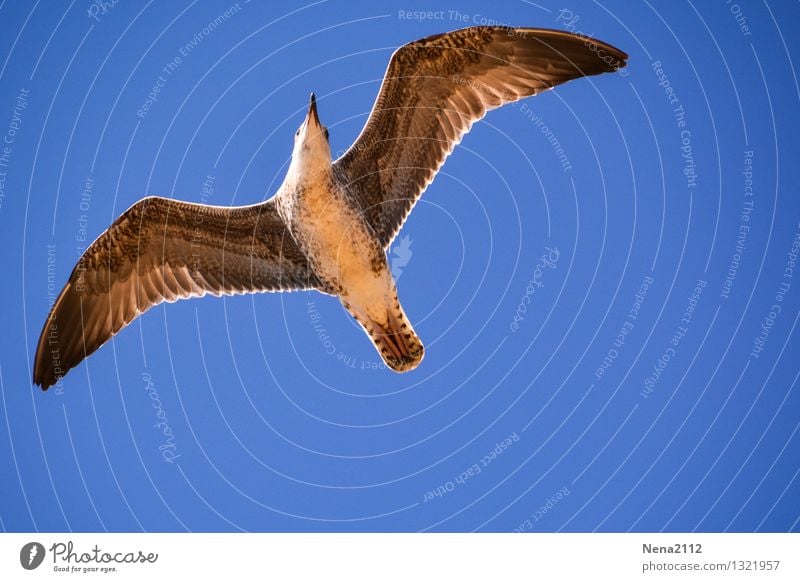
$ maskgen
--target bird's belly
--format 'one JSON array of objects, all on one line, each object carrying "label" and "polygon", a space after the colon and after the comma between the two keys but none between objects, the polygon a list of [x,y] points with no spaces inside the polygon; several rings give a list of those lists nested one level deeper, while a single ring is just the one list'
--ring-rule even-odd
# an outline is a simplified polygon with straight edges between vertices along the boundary
[{"label": "bird's belly", "polygon": [[386,291],[388,270],[384,254],[379,244],[371,234],[356,211],[328,193],[308,192],[298,206],[298,226],[305,251],[317,275],[336,290],[339,295],[367,297],[372,296],[376,299]]}]

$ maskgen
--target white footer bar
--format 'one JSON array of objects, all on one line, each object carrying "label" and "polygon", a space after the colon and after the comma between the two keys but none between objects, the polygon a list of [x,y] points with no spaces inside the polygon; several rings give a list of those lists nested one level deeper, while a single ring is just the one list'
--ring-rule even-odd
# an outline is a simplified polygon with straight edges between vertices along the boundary
[{"label": "white footer bar", "polygon": [[258,579],[269,580],[383,581],[474,580],[528,580],[547,581],[589,579],[594,580],[713,580],[800,581],[800,536],[796,534],[1,534],[0,539],[0,580],[177,580],[190,575],[209,579],[222,575],[225,581]]}]

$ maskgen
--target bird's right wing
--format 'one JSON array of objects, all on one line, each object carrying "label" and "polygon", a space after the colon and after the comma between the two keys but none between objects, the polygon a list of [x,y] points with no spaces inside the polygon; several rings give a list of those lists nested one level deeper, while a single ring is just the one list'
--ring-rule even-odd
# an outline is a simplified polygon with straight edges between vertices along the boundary
[{"label": "bird's right wing", "polygon": [[484,116],[487,111],[538,93],[575,78],[614,71],[625,66],[626,54],[603,42],[563,31],[489,26],[477,26],[425,38],[402,46],[393,54],[369,119],[354,144],[334,163],[341,177],[348,182],[368,220],[384,247],[389,245],[416,201],[434,177],[447,156],[475,122]]},{"label": "bird's right wing", "polygon": [[272,201],[251,206],[227,208],[188,203],[159,197],[148,197],[135,204],[118,218],[83,254],[51,310],[40,336],[34,366],[33,382],[46,389],[138,316],[161,302],[201,296],[210,293],[216,295],[317,288],[319,282],[276,210]]}]

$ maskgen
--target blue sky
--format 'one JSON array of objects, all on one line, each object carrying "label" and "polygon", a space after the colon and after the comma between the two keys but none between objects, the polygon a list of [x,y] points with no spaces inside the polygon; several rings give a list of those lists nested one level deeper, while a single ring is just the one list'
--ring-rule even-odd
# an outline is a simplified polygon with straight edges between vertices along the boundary
[{"label": "blue sky", "polygon": [[[0,523],[8,531],[786,531],[799,529],[800,459],[797,322],[800,291],[796,259],[800,212],[797,195],[798,108],[796,4],[570,2],[362,4],[328,1],[281,9],[257,2],[96,3],[80,0],[69,3],[4,3],[0,8],[0,204],[3,324],[0,354],[0,465],[3,470]],[[153,309],[70,373],[60,388],[43,393],[31,387],[31,362],[52,293],[58,293],[84,248],[121,212],[146,194],[224,205],[256,203],[271,197],[284,176],[295,130],[314,91],[335,152],[347,149],[364,123],[393,49],[434,32],[487,23],[566,29],[595,36],[630,53],[629,67],[621,73],[574,81],[553,91],[491,113],[463,140],[412,214],[390,254],[404,307],[427,348],[423,365],[399,376],[383,368],[371,344],[334,298],[311,292],[186,301]]]}]

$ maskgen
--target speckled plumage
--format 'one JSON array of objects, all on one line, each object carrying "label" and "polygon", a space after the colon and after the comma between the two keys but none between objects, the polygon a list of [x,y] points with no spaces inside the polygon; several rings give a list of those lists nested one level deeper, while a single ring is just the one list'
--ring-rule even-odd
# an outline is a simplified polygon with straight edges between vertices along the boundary
[{"label": "speckled plumage", "polygon": [[315,289],[338,296],[345,308],[360,322],[391,369],[404,372],[418,366],[425,351],[400,304],[385,252],[415,203],[464,134],[486,111],[537,93],[574,78],[613,71],[625,65],[626,54],[602,42],[560,31],[499,27],[473,27],[417,40],[398,49],[393,55],[366,126],[349,150],[335,162],[331,160],[327,131],[319,122],[313,97],[308,116],[296,135],[291,167],[277,195],[261,205],[221,208],[154,197],[142,199],[125,212],[85,251],[51,310],[37,345],[33,380],[45,390],[139,315],[160,302],[205,295]]},{"label": "speckled plumage", "polygon": [[398,49],[391,58],[379,93],[367,123],[356,141],[334,165],[357,194],[358,203],[385,248],[390,244],[417,200],[434,177],[449,154],[475,122],[483,117],[487,111],[538,93],[575,78],[614,71],[625,66],[627,55],[606,43],[561,31],[541,29],[495,27],[471,27],[414,41]]},{"label": "speckled plumage", "polygon": [[235,208],[214,207],[149,196],[133,205],[87,248],[53,306],[39,339],[34,368],[34,381],[46,388],[142,313],[162,302],[210,294],[217,295],[316,288],[320,282],[270,201],[264,204]]}]

